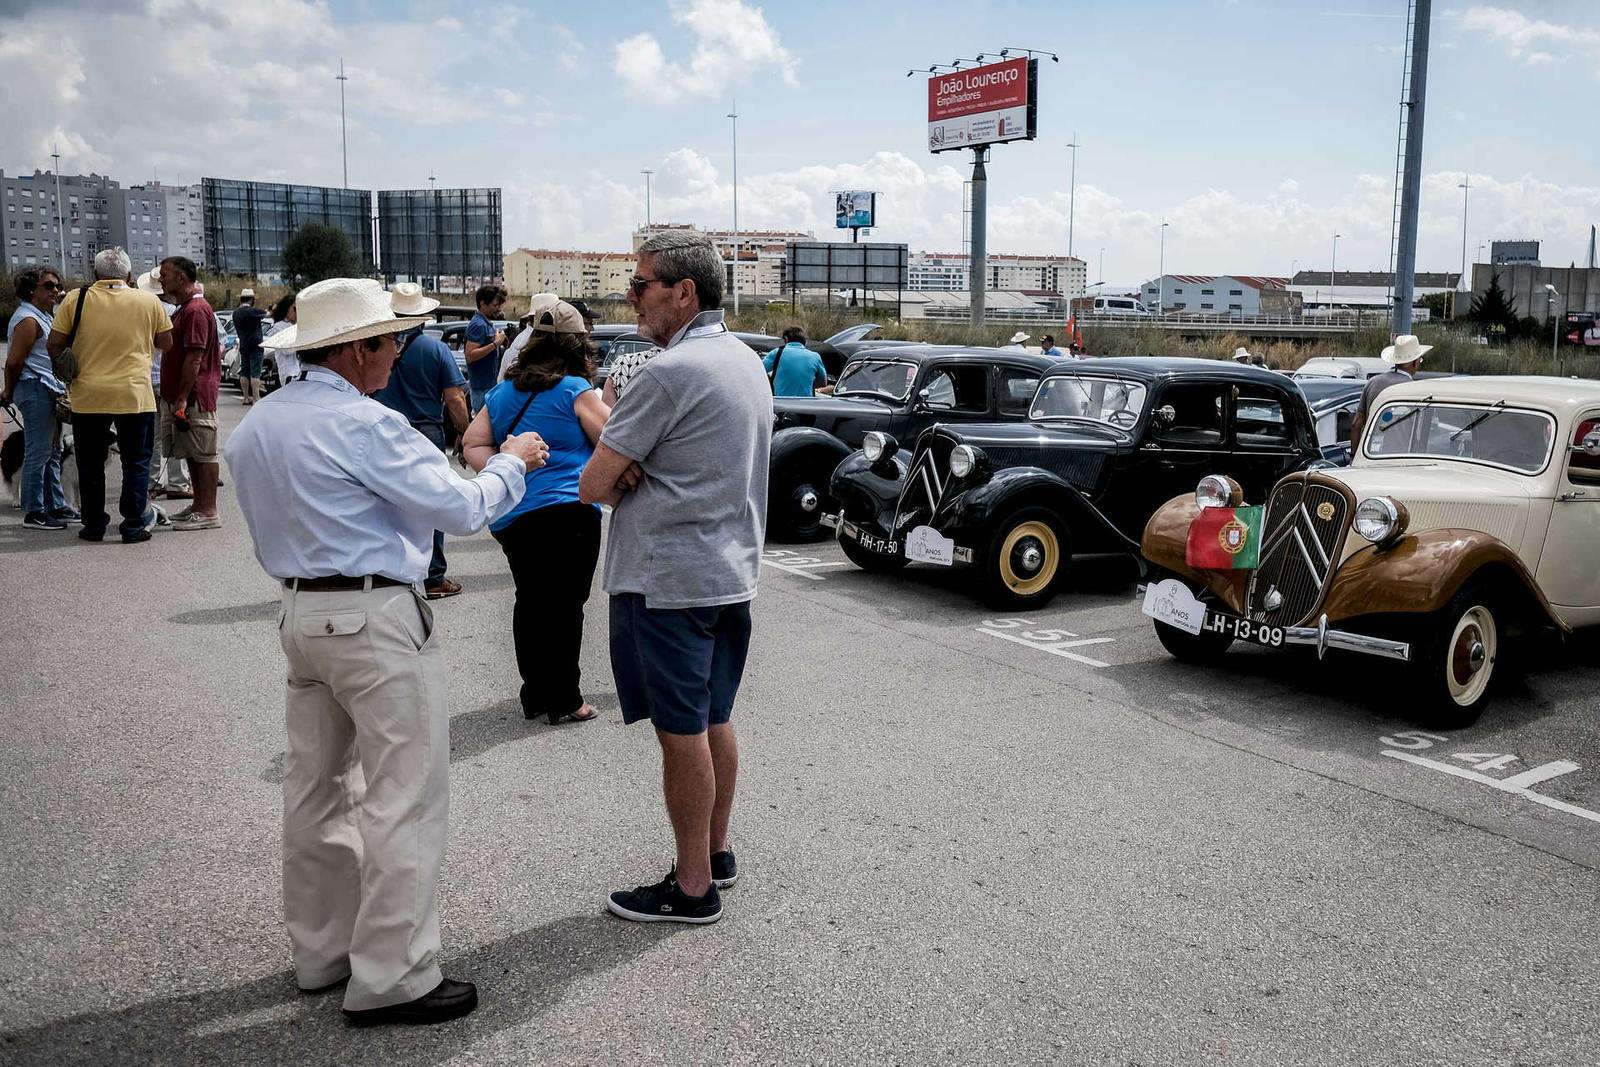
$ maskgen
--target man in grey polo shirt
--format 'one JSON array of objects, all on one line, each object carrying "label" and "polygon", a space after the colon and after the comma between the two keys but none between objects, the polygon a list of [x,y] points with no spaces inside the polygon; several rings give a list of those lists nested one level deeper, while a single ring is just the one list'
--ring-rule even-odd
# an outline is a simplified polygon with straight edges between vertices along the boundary
[{"label": "man in grey polo shirt", "polygon": [[1423,356],[1434,347],[1421,344],[1416,336],[1407,334],[1396,337],[1393,343],[1381,352],[1380,358],[1394,369],[1374,376],[1367,382],[1352,420],[1350,441],[1353,455],[1360,450],[1363,431],[1382,392],[1390,386],[1413,380],[1414,375],[1420,368]]},{"label": "man in grey polo shirt", "polygon": [[663,348],[632,377],[579,481],[582,501],[613,505],[602,585],[611,596],[611,660],[626,723],[651,719],[662,749],[665,801],[676,839],[676,864],[661,882],[611,894],[607,906],[619,916],[638,921],[714,922],[722,915],[719,889],[733,885],[738,871],[726,841],[739,758],[730,716],[750,641],[750,601],[755,595],[764,535],[772,413],[770,389],[760,360],[727,331],[720,308],[725,264],[708,239],[691,231],[671,231],[643,243],[629,294],[642,334]]}]

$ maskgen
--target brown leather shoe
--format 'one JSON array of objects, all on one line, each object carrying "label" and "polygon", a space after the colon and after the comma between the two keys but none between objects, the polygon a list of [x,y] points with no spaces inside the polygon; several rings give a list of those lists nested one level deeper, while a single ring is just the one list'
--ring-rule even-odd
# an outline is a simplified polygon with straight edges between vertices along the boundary
[{"label": "brown leather shoe", "polygon": [[433,600],[450,597],[461,593],[463,586],[445,577],[438,583],[424,586],[426,599]]},{"label": "brown leather shoe", "polygon": [[479,1005],[475,984],[468,982],[458,982],[446,978],[431,992],[410,1002],[354,1011],[346,1009],[342,1012],[352,1025],[363,1026],[393,1024],[435,1024],[467,1015]]}]

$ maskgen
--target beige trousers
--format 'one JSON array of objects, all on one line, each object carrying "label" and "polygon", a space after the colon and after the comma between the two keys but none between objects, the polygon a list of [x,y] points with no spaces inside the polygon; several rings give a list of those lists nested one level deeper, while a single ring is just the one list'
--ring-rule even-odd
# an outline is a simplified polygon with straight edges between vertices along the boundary
[{"label": "beige trousers", "polygon": [[436,959],[440,943],[436,890],[447,833],[449,764],[447,670],[429,606],[413,588],[389,586],[364,591],[284,592],[280,640],[288,661],[286,709],[287,740],[283,787],[283,898],[297,981],[302,988],[319,988],[350,976],[343,1006],[352,1011],[405,1002],[429,993],[443,979]]}]

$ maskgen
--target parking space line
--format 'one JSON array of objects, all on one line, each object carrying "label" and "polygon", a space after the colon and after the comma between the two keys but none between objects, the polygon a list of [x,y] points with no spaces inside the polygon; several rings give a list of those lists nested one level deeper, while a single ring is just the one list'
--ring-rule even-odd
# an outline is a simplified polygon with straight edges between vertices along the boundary
[{"label": "parking space line", "polygon": [[1565,761],[1553,761],[1508,779],[1496,779],[1480,773],[1405,752],[1384,749],[1381,755],[1489,786],[1493,788],[1600,824],[1600,813],[1536,793],[1526,787],[1526,783],[1546,780],[1579,769],[1578,765]]},{"label": "parking space line", "polygon": [[821,581],[825,580],[824,576],[811,573],[806,569],[769,559],[762,559],[763,566],[770,566],[785,572],[815,581]]},{"label": "parking space line", "polygon": [[979,626],[978,631],[987,635],[1010,641],[1028,648],[1046,652],[1096,668],[1107,667],[1108,663],[1068,651],[1073,648],[1110,642],[1116,639],[1108,637],[1096,638],[1084,638],[1068,641],[1036,642],[1002,631]]}]

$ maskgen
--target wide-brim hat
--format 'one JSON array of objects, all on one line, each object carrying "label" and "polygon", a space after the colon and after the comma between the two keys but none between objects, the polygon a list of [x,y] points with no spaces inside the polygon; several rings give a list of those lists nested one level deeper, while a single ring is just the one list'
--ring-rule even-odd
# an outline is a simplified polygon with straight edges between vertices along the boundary
[{"label": "wide-brim hat", "polygon": [[1251,356],[1247,349],[1243,347],[1237,347],[1233,355],[1232,360],[1240,362],[1248,362]]},{"label": "wide-brim hat", "polygon": [[136,277],[135,284],[140,291],[159,296],[164,292],[159,276],[159,266],[141,274]]},{"label": "wide-brim hat", "polygon": [[255,295],[253,288],[248,288],[248,287],[241,290],[240,295],[240,299],[250,298],[253,299]]},{"label": "wide-brim hat", "polygon": [[297,294],[297,322],[263,340],[262,347],[270,349],[316,349],[407,330],[428,322],[427,316],[397,316],[393,311],[390,292],[374,279],[335,278],[312,284]]},{"label": "wide-brim hat", "polygon": [[399,282],[390,287],[391,307],[395,314],[405,316],[428,315],[440,306],[440,300],[426,296],[420,284],[412,282]]},{"label": "wide-brim hat", "polygon": [[1018,331],[1011,338],[1009,343],[1014,344],[1018,344],[1028,340],[1030,335],[1026,332]]},{"label": "wide-brim hat", "polygon": [[1395,337],[1394,343],[1382,350],[1381,357],[1383,361],[1392,365],[1403,365],[1422,358],[1426,353],[1432,350],[1433,346],[1421,344],[1417,336],[1408,334]]}]

